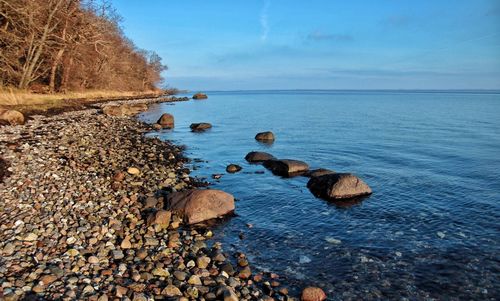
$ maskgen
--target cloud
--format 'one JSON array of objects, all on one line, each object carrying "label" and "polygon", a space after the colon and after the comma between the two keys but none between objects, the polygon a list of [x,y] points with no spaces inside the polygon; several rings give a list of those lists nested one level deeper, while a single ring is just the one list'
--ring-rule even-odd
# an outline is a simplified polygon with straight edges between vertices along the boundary
[{"label": "cloud", "polygon": [[260,13],[261,36],[261,41],[265,42],[267,39],[270,29],[270,27],[268,21],[268,12],[270,4],[270,0],[265,0],[264,5]]},{"label": "cloud", "polygon": [[354,38],[350,35],[344,34],[336,34],[326,33],[319,31],[316,31],[309,33],[306,37],[307,40],[316,41],[352,41],[353,39]]}]

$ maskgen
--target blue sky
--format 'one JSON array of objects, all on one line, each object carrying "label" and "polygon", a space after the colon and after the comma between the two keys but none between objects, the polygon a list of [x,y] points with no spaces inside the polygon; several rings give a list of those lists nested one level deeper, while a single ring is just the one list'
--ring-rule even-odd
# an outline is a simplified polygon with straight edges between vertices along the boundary
[{"label": "blue sky", "polygon": [[500,89],[500,0],[367,0],[363,1],[325,0],[294,1],[288,0],[258,0],[254,1],[232,0],[166,0],[113,0],[113,4],[123,19],[122,25],[126,35],[139,47],[158,52],[170,69],[164,73],[168,85],[182,89],[199,90],[285,89]]}]

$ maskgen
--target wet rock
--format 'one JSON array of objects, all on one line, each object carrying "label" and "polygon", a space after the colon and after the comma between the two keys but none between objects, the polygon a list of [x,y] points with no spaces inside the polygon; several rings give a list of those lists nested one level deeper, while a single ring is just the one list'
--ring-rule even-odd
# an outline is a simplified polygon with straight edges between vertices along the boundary
[{"label": "wet rock", "polygon": [[212,126],[210,123],[192,123],[190,126],[191,131],[194,132],[200,132],[205,131],[213,127]]},{"label": "wet rock", "polygon": [[317,197],[334,200],[345,199],[368,195],[372,193],[371,188],[364,182],[353,174],[345,173],[337,173],[333,174],[328,174],[321,176],[311,178],[307,184],[307,186],[312,193]]},{"label": "wet rock", "polygon": [[11,110],[1,109],[0,107],[0,124],[5,123],[12,125],[21,125],[25,123],[25,119],[24,115],[20,112],[15,110]]},{"label": "wet rock", "polygon": [[291,177],[299,175],[305,173],[309,168],[308,164],[302,161],[297,160],[285,159],[281,159],[279,160],[268,160],[264,162],[264,166],[271,171],[276,175],[287,177]]},{"label": "wet rock", "polygon": [[335,173],[336,172],[328,169],[320,168],[318,169],[310,170],[303,174],[306,177],[311,177],[309,178],[321,176],[323,175]]},{"label": "wet rock", "polygon": [[254,163],[258,163],[263,162],[268,160],[272,160],[276,159],[274,156],[268,153],[264,152],[252,151],[253,152],[249,152],[245,157],[245,159],[249,162]]},{"label": "wet rock", "polygon": [[326,295],[322,289],[317,287],[306,287],[302,292],[301,297],[301,301],[322,301],[327,299]]},{"label": "wet rock", "polygon": [[275,140],[275,136],[273,132],[269,131],[265,131],[267,132],[261,132],[257,134],[256,133],[255,139],[259,141],[267,142],[271,142]]},{"label": "wet rock", "polygon": [[158,120],[157,123],[158,124],[164,128],[174,128],[174,116],[170,114],[164,112]]},{"label": "wet rock", "polygon": [[148,216],[147,221],[148,226],[155,225],[156,225],[161,229],[166,229],[170,225],[171,217],[171,212],[166,210],[159,210],[157,211],[152,213]]},{"label": "wet rock", "polygon": [[202,256],[197,258],[197,266],[202,269],[203,269],[207,268],[211,261],[210,257],[206,256]]},{"label": "wet rock", "polygon": [[234,173],[238,172],[242,170],[242,167],[238,165],[234,164],[230,164],[226,167],[226,171],[229,173]]},{"label": "wet rock", "polygon": [[209,97],[206,94],[202,93],[197,93],[195,94],[194,94],[192,98],[196,100],[199,100],[206,99]]},{"label": "wet rock", "polygon": [[181,215],[187,224],[195,224],[204,221],[220,217],[233,212],[235,208],[234,203],[234,197],[228,193],[218,190],[213,190],[190,190],[183,192],[170,193],[167,198],[167,205],[168,209]]}]

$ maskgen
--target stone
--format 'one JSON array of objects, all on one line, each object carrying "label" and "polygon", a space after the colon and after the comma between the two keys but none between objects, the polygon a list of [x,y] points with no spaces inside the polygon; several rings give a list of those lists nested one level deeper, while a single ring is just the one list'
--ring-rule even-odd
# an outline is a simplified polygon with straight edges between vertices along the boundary
[{"label": "stone", "polygon": [[157,124],[161,125],[163,129],[164,128],[174,128],[174,116],[170,114],[166,113],[163,113],[159,119],[158,118]]},{"label": "stone", "polygon": [[23,239],[25,241],[31,242],[32,241],[36,241],[38,239],[38,235],[34,233],[30,233],[26,235]]},{"label": "stone", "polygon": [[239,300],[233,288],[229,287],[226,286],[223,291],[223,295],[224,301],[239,301]]},{"label": "stone", "polygon": [[47,286],[54,282],[58,279],[58,277],[54,275],[45,275],[39,278],[41,279],[39,279],[43,284],[43,285]]},{"label": "stone", "polygon": [[264,152],[252,151],[253,152],[249,152],[245,157],[245,159],[249,162],[254,163],[258,163],[263,162],[268,160],[272,160],[276,159],[274,156],[268,153]]},{"label": "stone", "polygon": [[194,224],[226,215],[234,211],[235,208],[233,196],[223,191],[210,189],[206,190],[199,190],[194,189],[181,192],[175,192],[168,195],[167,200],[167,205],[168,209],[182,216],[184,220],[187,224]]},{"label": "stone", "polygon": [[6,123],[10,125],[21,125],[25,123],[25,119],[24,115],[20,112],[15,110],[11,110],[3,109],[0,108],[0,124]]},{"label": "stone", "polygon": [[170,225],[171,217],[171,212],[166,210],[158,210],[158,211],[150,213],[150,214],[147,219],[147,224],[148,226],[157,225],[162,229],[166,229]]},{"label": "stone", "polygon": [[317,287],[306,287],[302,292],[301,297],[301,301],[321,301],[326,300],[327,296],[326,295],[322,289]]},{"label": "stone", "polygon": [[162,295],[166,295],[168,297],[175,297],[182,296],[182,291],[181,293],[180,289],[173,285],[167,285],[164,290],[160,293],[162,293]]},{"label": "stone", "polygon": [[313,195],[324,199],[331,200],[348,199],[368,195],[372,193],[371,188],[364,182],[353,174],[345,173],[336,173],[332,174],[328,174],[317,177],[313,177],[308,181],[307,186]]},{"label": "stone", "polygon": [[128,288],[121,286],[117,285],[115,289],[115,293],[118,298],[120,298],[124,296],[126,296],[128,289]]},{"label": "stone", "polygon": [[161,277],[166,277],[170,276],[170,274],[167,269],[161,268],[154,268],[151,273],[156,276]]},{"label": "stone", "polygon": [[239,278],[244,279],[249,279],[251,276],[251,270],[249,266],[245,266],[240,272],[238,275]]},{"label": "stone", "polygon": [[127,170],[128,173],[132,175],[138,175],[140,174],[140,170],[138,168],[134,167],[129,167]]},{"label": "stone", "polygon": [[226,167],[226,171],[229,173],[234,173],[238,172],[242,170],[242,167],[238,165],[234,164],[230,164]]},{"label": "stone", "polygon": [[104,106],[102,109],[105,115],[118,117],[129,116],[135,115],[148,109],[147,105],[143,103],[137,103],[135,104],[111,105]]},{"label": "stone", "polygon": [[270,142],[274,141],[275,140],[275,136],[273,132],[269,131],[265,131],[267,132],[261,132],[257,134],[256,133],[255,139],[259,141]]},{"label": "stone", "polygon": [[198,93],[194,94],[192,98],[196,100],[206,99],[209,97],[206,94],[202,93]]},{"label": "stone", "polygon": [[197,261],[197,264],[198,268],[205,269],[206,269],[211,261],[210,257],[206,256],[200,256],[202,257],[198,257],[196,261]]},{"label": "stone", "polygon": [[281,159],[279,160],[268,160],[264,162],[264,167],[270,170],[273,174],[285,177],[291,177],[299,175],[305,173],[309,168],[308,164],[302,161],[297,160],[285,159]]},{"label": "stone", "polygon": [[11,243],[7,243],[4,247],[2,253],[5,256],[9,256],[13,254],[15,250],[15,245]]},{"label": "stone", "polygon": [[122,241],[120,245],[120,248],[123,249],[128,249],[132,248],[132,245],[130,241],[130,237],[128,236],[126,236]]},{"label": "stone", "polygon": [[194,132],[199,132],[206,131],[208,129],[212,128],[212,125],[209,123],[192,123],[190,126],[191,131]]},{"label": "stone", "polygon": [[87,260],[89,263],[94,264],[98,264],[99,262],[99,261],[98,257],[94,256],[90,256]]},{"label": "stone", "polygon": [[328,169],[320,168],[318,169],[310,170],[303,174],[306,177],[311,177],[309,178],[321,176],[323,175],[335,173],[336,172]]},{"label": "stone", "polygon": [[188,282],[189,284],[194,285],[202,285],[202,283],[199,276],[195,275],[193,275],[189,278]]},{"label": "stone", "polygon": [[185,272],[179,271],[174,271],[173,275],[176,279],[180,281],[184,281],[186,279],[187,275]]}]

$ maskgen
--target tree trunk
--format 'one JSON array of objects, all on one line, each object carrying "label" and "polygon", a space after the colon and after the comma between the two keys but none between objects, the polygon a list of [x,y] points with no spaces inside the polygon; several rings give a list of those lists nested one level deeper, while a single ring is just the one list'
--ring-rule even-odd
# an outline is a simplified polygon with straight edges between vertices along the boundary
[{"label": "tree trunk", "polygon": [[64,48],[61,48],[56,55],[56,56],[52,64],[50,74],[49,88],[49,92],[53,93],[54,92],[56,91],[55,87],[56,75],[57,69],[64,53]]}]

